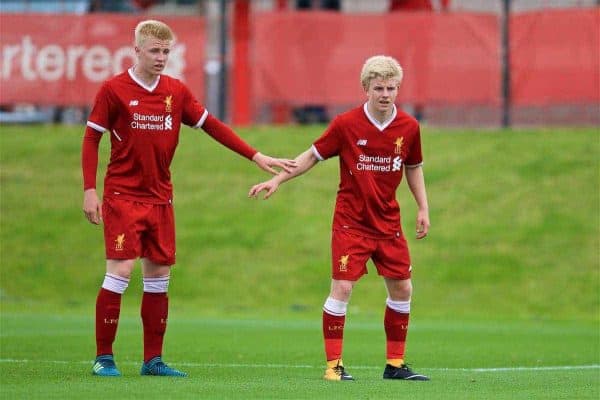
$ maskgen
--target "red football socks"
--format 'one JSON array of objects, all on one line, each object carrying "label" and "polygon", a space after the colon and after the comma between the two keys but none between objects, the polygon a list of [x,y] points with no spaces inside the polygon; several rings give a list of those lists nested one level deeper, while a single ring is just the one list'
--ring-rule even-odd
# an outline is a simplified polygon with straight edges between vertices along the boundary
[{"label": "red football socks", "polygon": [[343,337],[343,333],[345,321],[345,316],[335,316],[323,311],[323,315],[322,319],[323,323],[323,331],[326,357],[327,361],[340,359],[342,354]]},{"label": "red football socks", "polygon": [[155,293],[143,292],[141,308],[141,316],[143,325],[144,339],[144,361],[147,362],[153,358],[162,355],[163,341],[167,326],[168,308],[168,298],[167,293]]},{"label": "red football socks", "polygon": [[101,287],[97,297],[96,308],[96,338],[97,356],[111,354],[113,354],[112,345],[115,339],[119,320],[121,301],[121,294],[115,293]]},{"label": "red football socks", "polygon": [[405,350],[406,339],[409,322],[409,313],[401,313],[393,310],[388,306],[386,306],[384,322],[384,326],[386,335],[386,357],[388,360],[393,359],[403,359]]}]

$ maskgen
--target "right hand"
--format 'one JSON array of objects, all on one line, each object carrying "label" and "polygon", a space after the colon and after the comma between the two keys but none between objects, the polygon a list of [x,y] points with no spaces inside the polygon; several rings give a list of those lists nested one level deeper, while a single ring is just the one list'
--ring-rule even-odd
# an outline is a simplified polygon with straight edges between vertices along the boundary
[{"label": "right hand", "polygon": [[258,197],[259,193],[264,190],[266,192],[263,199],[267,199],[276,192],[280,184],[273,179],[270,180],[260,183],[253,186],[248,193],[248,197]]},{"label": "right hand", "polygon": [[99,200],[95,189],[88,189],[84,191],[83,210],[85,216],[90,223],[98,225],[102,219],[102,213],[101,204]]}]

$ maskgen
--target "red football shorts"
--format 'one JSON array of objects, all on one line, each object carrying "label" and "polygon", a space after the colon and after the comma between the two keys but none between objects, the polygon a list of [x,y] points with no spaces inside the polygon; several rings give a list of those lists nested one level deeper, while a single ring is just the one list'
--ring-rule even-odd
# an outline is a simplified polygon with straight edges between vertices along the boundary
[{"label": "red football shorts", "polygon": [[368,260],[372,259],[379,275],[387,278],[403,280],[411,278],[411,267],[409,251],[406,240],[401,233],[392,238],[375,239],[357,235],[344,230],[334,229],[332,233],[332,279],[356,281],[363,275],[368,273],[366,264]]},{"label": "red football shorts", "polygon": [[140,257],[147,258],[158,265],[175,265],[175,237],[174,212],[171,204],[150,204],[112,198],[104,198],[102,205],[106,259],[135,259]]}]

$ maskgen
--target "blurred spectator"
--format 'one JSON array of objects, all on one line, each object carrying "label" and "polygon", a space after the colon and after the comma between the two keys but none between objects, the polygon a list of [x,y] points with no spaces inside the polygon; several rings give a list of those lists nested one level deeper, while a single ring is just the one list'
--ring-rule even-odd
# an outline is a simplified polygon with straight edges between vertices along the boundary
[{"label": "blurred spectator", "polygon": [[[325,105],[315,104],[306,104],[306,105],[294,108],[293,113],[295,120],[301,124],[322,123],[327,123],[329,119]],[[319,9],[326,10],[339,11],[341,5],[339,0],[296,0],[296,9],[301,10]]]}]

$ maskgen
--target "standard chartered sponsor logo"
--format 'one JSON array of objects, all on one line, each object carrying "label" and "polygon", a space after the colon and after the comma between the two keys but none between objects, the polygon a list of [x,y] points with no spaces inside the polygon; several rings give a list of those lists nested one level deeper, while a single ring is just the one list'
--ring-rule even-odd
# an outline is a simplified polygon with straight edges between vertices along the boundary
[{"label": "standard chartered sponsor logo", "polygon": [[172,130],[172,117],[170,114],[165,117],[164,115],[152,114],[147,114],[133,113],[133,121],[131,121],[131,128],[135,129],[146,130]]},{"label": "standard chartered sponsor logo", "polygon": [[357,171],[376,171],[381,172],[400,171],[402,164],[402,160],[399,155],[392,160],[392,157],[372,156],[361,154],[359,156],[359,161],[356,165]]}]

